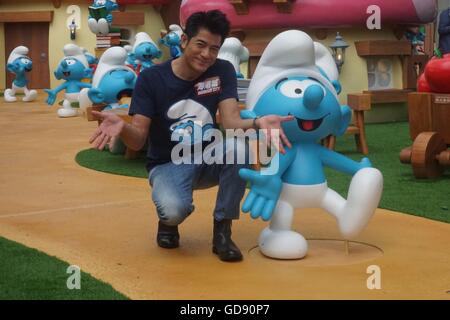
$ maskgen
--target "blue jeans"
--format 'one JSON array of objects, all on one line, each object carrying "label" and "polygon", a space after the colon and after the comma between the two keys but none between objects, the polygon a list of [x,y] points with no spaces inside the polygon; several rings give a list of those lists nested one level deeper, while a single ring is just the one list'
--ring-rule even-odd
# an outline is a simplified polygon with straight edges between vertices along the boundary
[{"label": "blue jeans", "polygon": [[226,219],[238,219],[240,212],[240,202],[245,192],[246,181],[240,178],[238,173],[241,168],[249,168],[248,159],[248,153],[246,164],[177,164],[170,162],[156,166],[149,173],[149,182],[152,187],[152,198],[157,210],[158,218],[165,224],[171,226],[177,225],[184,221],[194,210],[193,199],[193,190],[198,189],[203,189],[219,185],[214,212],[214,218],[219,221]]}]

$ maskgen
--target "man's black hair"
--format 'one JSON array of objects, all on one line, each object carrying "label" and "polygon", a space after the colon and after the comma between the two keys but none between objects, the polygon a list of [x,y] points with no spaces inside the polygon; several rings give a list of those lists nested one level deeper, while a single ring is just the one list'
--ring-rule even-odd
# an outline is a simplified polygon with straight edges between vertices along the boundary
[{"label": "man's black hair", "polygon": [[230,28],[230,23],[225,14],[218,10],[212,10],[210,11],[202,12],[198,12],[194,13],[187,19],[184,32],[187,36],[189,40],[190,39],[196,36],[201,28],[205,28],[206,29],[213,34],[220,35],[221,37],[221,45],[228,36]]}]

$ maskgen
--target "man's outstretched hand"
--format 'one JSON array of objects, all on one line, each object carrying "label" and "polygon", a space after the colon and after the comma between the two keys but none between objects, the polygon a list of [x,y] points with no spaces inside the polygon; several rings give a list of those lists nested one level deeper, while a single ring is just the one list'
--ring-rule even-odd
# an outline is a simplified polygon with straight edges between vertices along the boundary
[{"label": "man's outstretched hand", "polygon": [[292,146],[285,134],[281,126],[281,122],[291,121],[295,119],[292,115],[286,116],[271,115],[267,115],[262,117],[257,120],[257,124],[260,129],[267,130],[266,139],[269,146],[272,138],[272,134],[271,130],[278,130],[279,136],[279,145],[275,146],[283,155],[286,152],[283,145],[288,146],[286,147],[292,148]]},{"label": "man's outstretched hand", "polygon": [[120,117],[113,113],[108,112],[104,112],[92,111],[92,115],[93,115],[98,119],[102,121],[99,126],[92,135],[89,140],[89,143],[91,143],[95,149],[102,150],[112,137],[116,137],[119,136],[122,130],[125,125],[125,123]]}]

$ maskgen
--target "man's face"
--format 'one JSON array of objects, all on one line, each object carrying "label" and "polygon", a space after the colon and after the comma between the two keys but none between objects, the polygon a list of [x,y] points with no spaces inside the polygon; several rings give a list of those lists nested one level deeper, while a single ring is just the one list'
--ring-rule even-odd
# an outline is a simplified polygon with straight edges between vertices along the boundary
[{"label": "man's face", "polygon": [[196,36],[188,40],[184,34],[182,37],[182,47],[184,50],[183,55],[188,64],[190,68],[199,73],[205,72],[211,65],[213,65],[218,55],[222,40],[220,35],[212,34],[208,30],[201,28]]}]

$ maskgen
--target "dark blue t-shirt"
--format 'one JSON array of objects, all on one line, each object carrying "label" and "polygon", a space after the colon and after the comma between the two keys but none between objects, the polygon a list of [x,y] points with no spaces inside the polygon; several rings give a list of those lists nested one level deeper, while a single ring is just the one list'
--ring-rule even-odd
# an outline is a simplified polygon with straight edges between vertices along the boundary
[{"label": "dark blue t-shirt", "polygon": [[148,140],[147,163],[146,167],[149,172],[154,166],[171,161],[171,149],[179,142],[171,141],[171,136],[174,130],[185,132],[192,130],[193,124],[200,124],[203,131],[216,127],[216,114],[219,102],[229,98],[238,99],[236,74],[233,65],[227,61],[219,59],[202,75],[194,81],[187,81],[179,78],[172,72],[171,59],[163,63],[144,70],[139,76],[134,90],[129,111],[130,115],[139,114],[151,118]]}]

